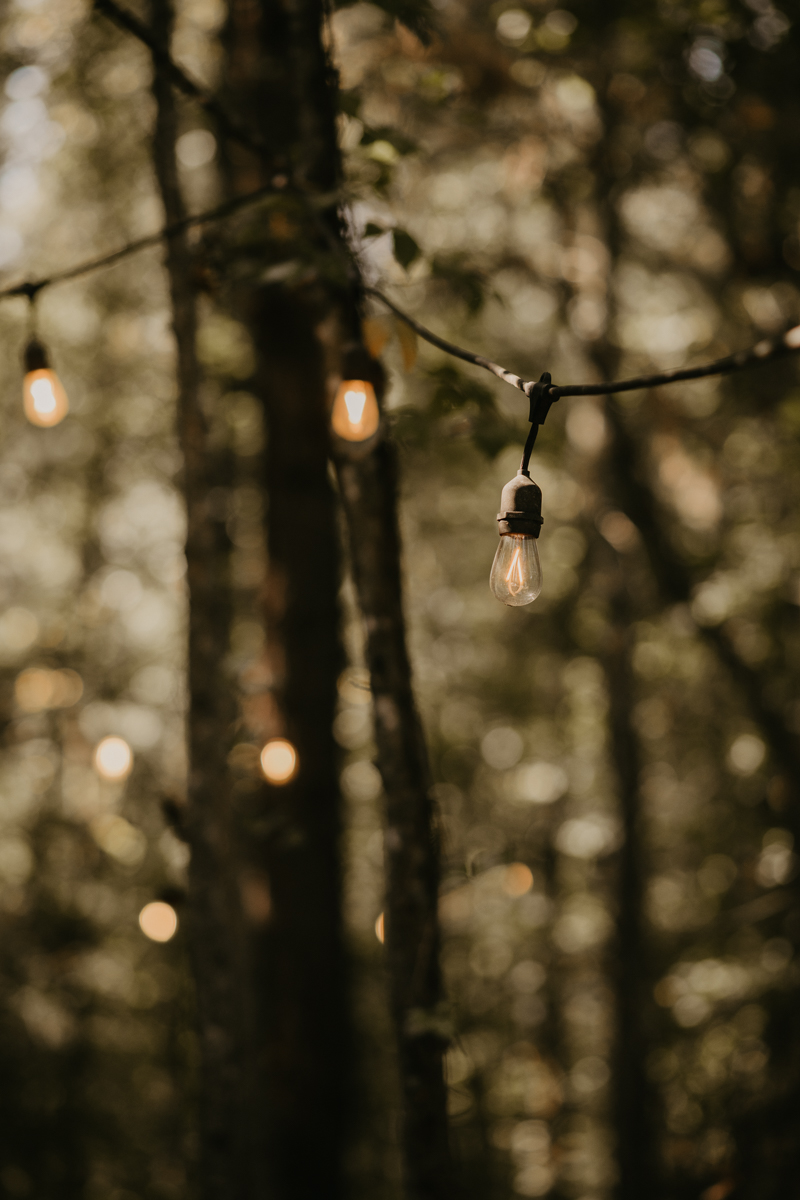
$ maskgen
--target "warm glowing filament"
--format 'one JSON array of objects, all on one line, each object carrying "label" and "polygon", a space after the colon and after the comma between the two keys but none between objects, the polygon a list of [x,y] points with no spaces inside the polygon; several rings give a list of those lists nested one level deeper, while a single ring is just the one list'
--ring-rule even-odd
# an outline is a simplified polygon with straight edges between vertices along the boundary
[{"label": "warm glowing filament", "polygon": [[366,393],[352,390],[345,391],[344,398],[350,423],[356,427],[361,421],[366,403]]},{"label": "warm glowing filament", "polygon": [[68,399],[61,383],[55,372],[48,368],[42,368],[26,373],[23,385],[23,402],[25,415],[30,422],[41,427],[48,427],[56,425],[66,416],[69,409]]},{"label": "warm glowing filament", "polygon": [[35,411],[41,416],[48,416],[55,412],[57,404],[51,380],[46,378],[38,378],[31,383],[31,391]]},{"label": "warm glowing filament", "polygon": [[380,416],[374,388],[370,381],[358,380],[345,380],[339,385],[331,416],[332,428],[339,437],[349,441],[365,441],[377,432]]},{"label": "warm glowing filament", "polygon": [[517,545],[515,549],[506,579],[509,586],[509,590],[512,594],[516,594],[525,586],[525,581],[522,568],[521,553],[520,549]]}]

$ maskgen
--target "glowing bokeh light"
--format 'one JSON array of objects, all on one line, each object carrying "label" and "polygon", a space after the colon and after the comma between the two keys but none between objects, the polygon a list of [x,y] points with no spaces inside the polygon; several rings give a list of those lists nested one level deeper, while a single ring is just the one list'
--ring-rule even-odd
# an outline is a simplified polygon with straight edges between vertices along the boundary
[{"label": "glowing bokeh light", "polygon": [[374,435],[378,428],[380,415],[373,385],[369,381],[357,380],[346,380],[339,385],[332,412],[332,428],[339,437],[349,441],[364,441]]},{"label": "glowing bokeh light", "polygon": [[26,373],[23,383],[23,406],[26,417],[32,424],[42,427],[53,427],[65,418],[69,410],[69,404],[64,388],[55,372],[48,368],[42,368]]},{"label": "glowing bokeh light", "polygon": [[94,758],[95,768],[104,779],[111,780],[121,780],[127,777],[132,768],[133,762],[132,750],[126,741],[120,737],[114,736],[109,736],[102,739],[95,749]]},{"label": "glowing bokeh light", "polygon": [[298,767],[298,757],[295,749],[289,741],[283,738],[275,738],[269,740],[263,748],[260,757],[261,766],[264,776],[268,782],[277,785],[287,784],[296,775]]},{"label": "glowing bokeh light", "polygon": [[178,918],[174,908],[165,902],[161,901],[153,901],[144,906],[139,915],[139,924],[142,931],[149,939],[157,942],[164,943],[170,940],[176,932],[178,927]]},{"label": "glowing bokeh light", "polygon": [[383,944],[385,940],[385,919],[383,911],[376,920],[374,928],[376,937],[381,944]]},{"label": "glowing bokeh light", "polygon": [[522,863],[517,862],[509,865],[506,870],[503,882],[503,889],[509,896],[520,896],[526,894],[531,888],[533,884],[533,875],[529,867]]}]

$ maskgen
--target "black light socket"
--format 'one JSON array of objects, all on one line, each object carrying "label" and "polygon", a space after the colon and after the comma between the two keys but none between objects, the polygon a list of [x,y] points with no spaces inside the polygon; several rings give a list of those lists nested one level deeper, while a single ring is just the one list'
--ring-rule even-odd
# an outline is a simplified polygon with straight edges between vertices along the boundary
[{"label": "black light socket", "polygon": [[497,516],[499,534],[522,534],[538,538],[543,522],[541,513],[542,503],[542,492],[538,485],[525,473],[520,472],[504,486],[501,495],[500,511]]},{"label": "black light socket", "polygon": [[385,386],[385,372],[380,361],[372,357],[362,343],[353,342],[346,345],[343,349],[341,365],[341,379],[346,380],[361,380],[371,383],[375,391],[379,404],[382,398]]},{"label": "black light socket", "polygon": [[24,353],[24,364],[26,374],[36,370],[49,369],[50,367],[49,358],[45,346],[35,338],[31,338],[26,347]]}]

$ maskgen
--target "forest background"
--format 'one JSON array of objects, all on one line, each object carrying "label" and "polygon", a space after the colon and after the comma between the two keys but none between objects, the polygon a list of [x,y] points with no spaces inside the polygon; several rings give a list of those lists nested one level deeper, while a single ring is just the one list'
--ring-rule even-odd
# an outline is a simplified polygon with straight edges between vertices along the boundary
[{"label": "forest background", "polygon": [[[25,298],[3,299],[0,479],[0,922],[0,1188],[2,1195],[106,1200],[339,1197],[773,1198],[796,1195],[800,1166],[797,838],[800,807],[800,529],[797,518],[800,399],[795,362],[610,398],[561,400],[540,435],[531,472],[544,491],[543,592],[532,608],[506,610],[488,591],[500,488],[515,473],[527,427],[523,396],[417,341],[362,286],[377,286],[439,333],[531,377],[584,383],[714,359],[800,322],[800,203],[796,9],[769,0],[590,4],[392,0],[328,10],[311,0],[184,0],[129,5],[147,35],[83,0],[13,0],[0,15],[3,79],[0,258],[5,284],[48,275],[233,197],[266,187],[263,200],[168,242],[144,251],[92,275],[40,291],[36,321],[70,397],[71,415],[55,429],[33,429],[22,416],[20,356],[31,319]],[[329,439],[326,416],[352,340],[362,337],[386,369],[383,434],[359,450]],[[297,777],[281,788],[258,768],[261,747],[280,736],[298,749]],[[109,735],[132,748],[132,771],[114,781],[93,755]],[[177,912],[177,934],[149,940],[137,917],[154,900]],[[399,610],[394,476],[398,470],[405,617]],[[405,670],[406,636],[430,771]],[[197,93],[165,62],[167,44]]]}]

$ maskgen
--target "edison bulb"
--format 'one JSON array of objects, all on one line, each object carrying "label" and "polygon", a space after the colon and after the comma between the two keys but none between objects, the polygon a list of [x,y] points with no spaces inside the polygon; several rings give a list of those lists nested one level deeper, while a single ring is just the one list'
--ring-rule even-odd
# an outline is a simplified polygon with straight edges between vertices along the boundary
[{"label": "edison bulb", "polygon": [[25,415],[32,424],[42,427],[51,427],[63,420],[69,409],[68,401],[64,388],[55,372],[48,367],[28,371],[25,375],[23,383],[23,402]]},{"label": "edison bulb", "polygon": [[366,440],[374,435],[378,428],[380,417],[375,391],[371,382],[362,380],[345,380],[340,383],[333,406],[331,421],[334,432],[343,439],[356,442]]},{"label": "edison bulb", "polygon": [[534,536],[514,533],[501,536],[492,567],[489,586],[497,599],[510,606],[524,606],[536,599],[541,592],[543,579],[539,556],[537,540]]}]

